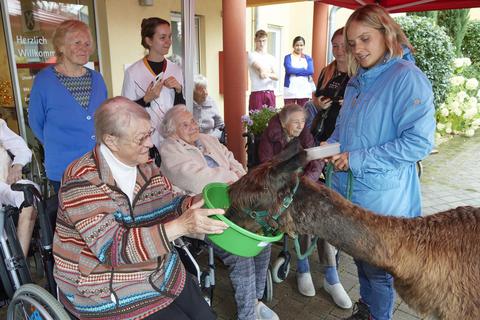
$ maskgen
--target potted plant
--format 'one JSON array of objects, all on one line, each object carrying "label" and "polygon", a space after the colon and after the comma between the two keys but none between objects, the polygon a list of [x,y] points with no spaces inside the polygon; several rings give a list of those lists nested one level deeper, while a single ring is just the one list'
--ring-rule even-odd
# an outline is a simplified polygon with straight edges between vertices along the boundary
[{"label": "potted plant", "polygon": [[258,147],[261,135],[267,126],[270,119],[279,111],[273,107],[265,106],[258,110],[254,110],[250,111],[248,115],[242,116],[241,120],[246,131],[243,135],[247,137],[247,166],[250,168],[258,164],[259,163],[258,156]]}]

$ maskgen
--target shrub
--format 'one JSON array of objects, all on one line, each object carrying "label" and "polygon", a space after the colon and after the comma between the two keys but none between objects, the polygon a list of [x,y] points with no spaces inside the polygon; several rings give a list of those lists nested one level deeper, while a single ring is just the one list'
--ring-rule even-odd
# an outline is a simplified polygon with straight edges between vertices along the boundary
[{"label": "shrub", "polygon": [[480,21],[470,21],[467,26],[467,30],[463,42],[462,47],[462,51],[465,56],[471,59],[473,64],[480,66]]},{"label": "shrub", "polygon": [[479,81],[475,78],[465,78],[464,73],[465,69],[471,65],[470,59],[466,58],[459,58],[454,60],[454,72],[452,77],[450,78],[451,86],[446,99],[439,107],[436,114],[437,122],[437,133],[441,136],[445,136],[459,134],[469,137],[473,136],[475,132],[480,126],[480,98]]},{"label": "shrub", "polygon": [[461,49],[464,38],[466,32],[469,19],[469,9],[458,9],[454,10],[443,10],[438,12],[437,23],[439,25],[445,27],[445,30],[452,40],[455,48],[455,52],[458,57],[462,56],[462,52]]},{"label": "shrub", "polygon": [[443,102],[449,87],[449,80],[451,76],[453,68],[451,63],[455,56],[452,44],[449,37],[442,28],[434,24],[433,20],[424,17],[412,16],[405,16],[396,18],[406,35],[415,49],[415,58],[417,66],[423,71],[432,83],[436,107]]}]

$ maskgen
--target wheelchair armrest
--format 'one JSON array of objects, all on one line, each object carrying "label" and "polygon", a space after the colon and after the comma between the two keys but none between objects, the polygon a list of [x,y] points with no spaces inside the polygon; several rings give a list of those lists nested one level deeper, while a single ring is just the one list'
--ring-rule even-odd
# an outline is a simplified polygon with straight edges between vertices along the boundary
[{"label": "wheelchair armrest", "polygon": [[33,205],[33,200],[35,196],[37,199],[41,199],[41,196],[39,192],[35,187],[33,184],[28,183],[28,184],[19,183],[15,183],[11,185],[11,189],[14,191],[22,191],[24,194],[25,201],[25,206],[29,206]]}]

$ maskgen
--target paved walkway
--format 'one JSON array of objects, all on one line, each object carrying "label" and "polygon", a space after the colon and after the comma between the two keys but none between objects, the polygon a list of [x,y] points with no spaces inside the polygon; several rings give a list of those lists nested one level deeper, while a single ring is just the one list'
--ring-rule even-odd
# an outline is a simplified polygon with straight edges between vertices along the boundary
[{"label": "paved walkway", "polygon": [[[431,155],[422,162],[424,170],[421,178],[424,214],[430,214],[463,205],[468,205],[480,207],[480,131],[475,137],[471,138],[456,137],[440,146],[437,153]],[[295,262],[293,262],[289,277],[280,284],[274,284],[274,300],[268,304],[279,316],[283,320],[299,319],[306,320],[328,320],[341,319],[350,315],[352,310],[343,310],[336,307],[328,294],[323,291],[322,286],[323,276],[319,269],[317,255],[311,257],[312,274],[317,292],[316,296],[309,298],[301,296],[296,290],[295,269]],[[214,308],[218,314],[220,320],[226,320],[235,319],[236,308],[227,271],[218,261],[217,266],[217,283],[214,293]],[[351,257],[343,253],[340,258],[339,270],[342,283],[354,302],[359,298],[359,288],[356,268]],[[407,305],[397,298],[393,320],[406,320],[421,319]],[[275,245],[272,254],[272,262],[277,257],[280,247]]]}]

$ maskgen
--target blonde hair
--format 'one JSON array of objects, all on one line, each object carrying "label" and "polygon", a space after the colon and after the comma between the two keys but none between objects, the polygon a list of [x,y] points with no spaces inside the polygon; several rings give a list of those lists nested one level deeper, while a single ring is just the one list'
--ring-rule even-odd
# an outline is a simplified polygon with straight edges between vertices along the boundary
[{"label": "blonde hair", "polygon": [[52,40],[56,58],[60,62],[63,58],[63,53],[60,48],[65,44],[65,39],[67,34],[75,32],[85,32],[90,37],[91,43],[91,50],[90,54],[92,54],[94,50],[94,46],[93,39],[91,35],[89,27],[84,22],[77,20],[66,20],[61,23],[57,27],[54,32]]},{"label": "blonde hair", "polygon": [[356,74],[359,66],[348,43],[348,31],[352,22],[359,22],[369,27],[377,30],[383,34],[386,46],[389,53],[389,58],[399,57],[403,56],[403,46],[407,47],[413,51],[413,48],[400,26],[396,23],[384,8],[375,4],[370,4],[361,7],[354,11],[347,21],[345,26],[344,39],[346,46],[345,50],[346,50],[348,69],[348,74],[351,76]]},{"label": "blonde hair", "polygon": [[104,136],[107,134],[118,137],[123,137],[127,129],[133,120],[141,119],[150,121],[150,116],[144,108],[127,98],[120,96],[119,96],[105,100],[102,104],[96,111],[94,115],[94,122],[96,137],[96,141],[99,142],[104,143]]}]

